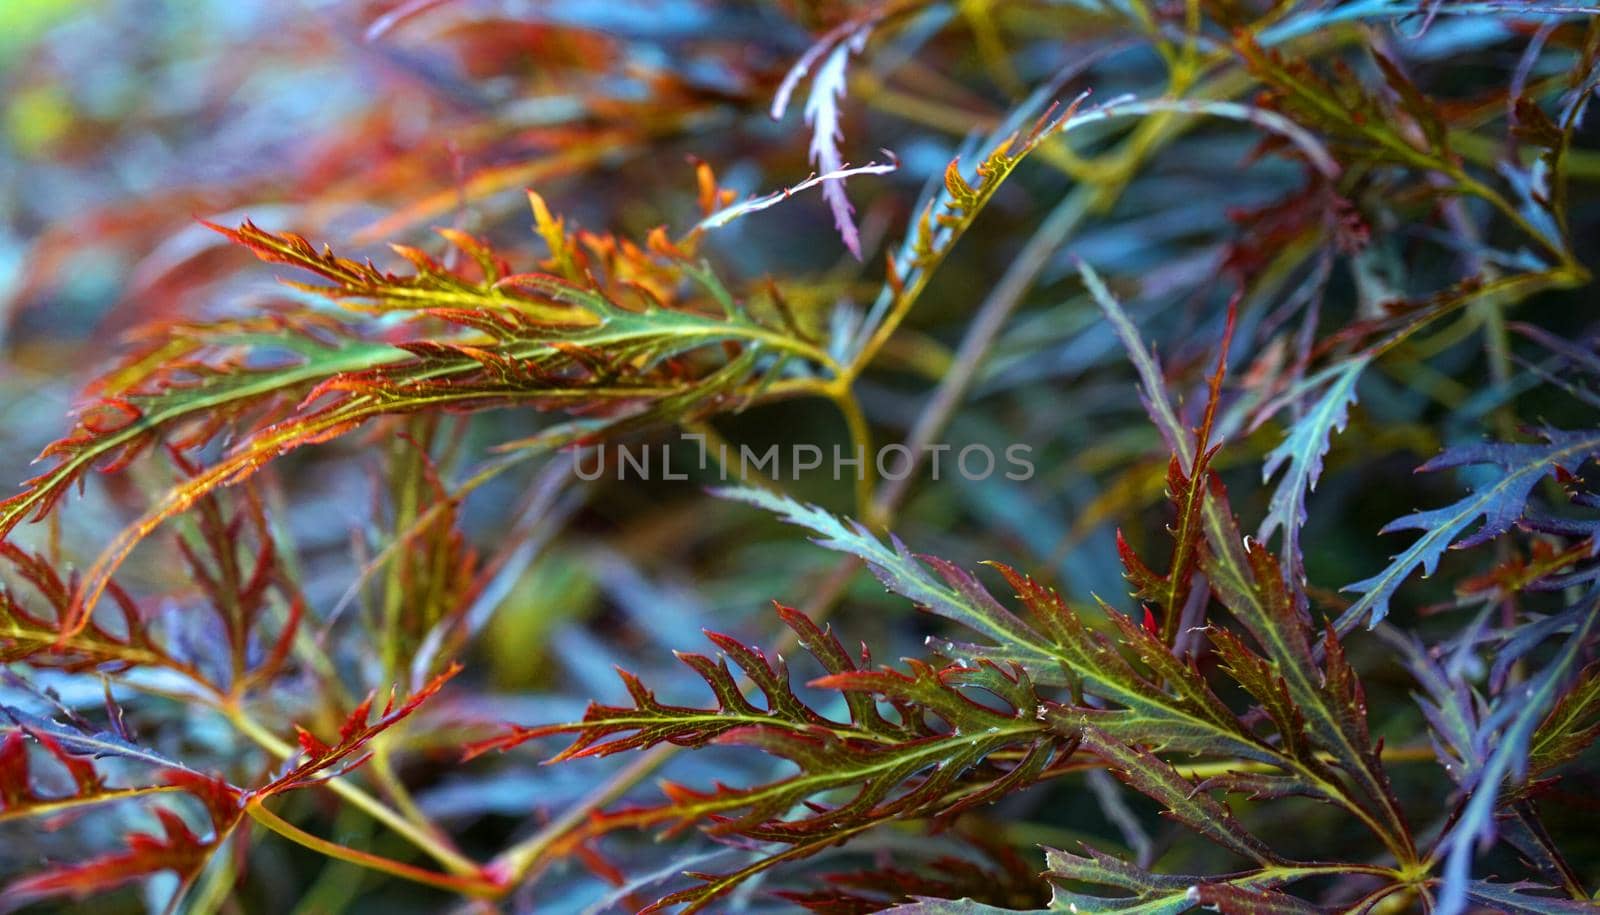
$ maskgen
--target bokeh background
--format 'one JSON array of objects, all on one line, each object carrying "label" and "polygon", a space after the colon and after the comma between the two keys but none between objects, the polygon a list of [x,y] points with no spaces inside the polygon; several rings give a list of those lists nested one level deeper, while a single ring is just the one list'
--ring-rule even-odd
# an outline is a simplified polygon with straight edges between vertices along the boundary
[{"label": "bokeh background", "polygon": [[[255,220],[393,267],[392,240],[448,256],[435,225],[481,233],[528,269],[541,255],[523,190],[534,187],[578,225],[640,238],[659,224],[683,229],[698,220],[694,164],[701,156],[739,193],[778,189],[811,173],[799,110],[776,122],[766,111],[787,68],[849,3],[473,0],[404,3],[291,0],[0,0],[0,486],[22,480],[39,449],[65,432],[80,389],[142,324],[244,313],[287,295],[280,274],[196,222]],[[1142,413],[1123,353],[1076,281],[1075,257],[1114,277],[1175,378],[1195,381],[1221,337],[1218,303],[1280,251],[1256,247],[1254,211],[1297,194],[1306,182],[1300,165],[1262,152],[1249,126],[1208,122],[1155,156],[1050,259],[944,440],[1032,446],[1037,476],[917,487],[894,528],[913,548],[964,564],[1001,557],[1058,585],[1074,600],[1129,608],[1113,544],[1119,525],[1137,545],[1162,542],[1164,457]],[[443,755],[461,742],[449,721],[548,721],[580,715],[585,698],[618,699],[617,663],[661,684],[682,681],[669,648],[702,649],[706,625],[763,644],[777,631],[769,601],[803,604],[833,560],[797,535],[702,494],[708,479],[579,485],[558,468],[530,466],[476,492],[462,516],[466,537],[505,566],[468,665],[475,688],[428,710]],[[846,254],[818,197],[800,197],[713,235],[707,255],[735,278],[785,277],[802,315],[873,300],[881,283],[881,251],[896,245],[919,199],[952,157],[999,124],[1021,97],[1102,40],[1097,26],[1019,28],[1009,56],[986,55],[983,32],[933,17],[859,65],[844,125],[852,162],[898,155],[899,172],[850,182],[871,268]],[[1466,335],[1364,381],[1362,403],[1320,486],[1306,539],[1311,580],[1334,587],[1372,574],[1396,547],[1375,534],[1392,517],[1460,496],[1453,480],[1409,475],[1444,444],[1484,435],[1498,401],[1474,395],[1488,371],[1480,340]],[[956,253],[862,392],[870,418],[886,442],[901,438],[949,362],[969,318],[1051,206],[1075,186],[1058,161],[1022,171]],[[392,507],[376,481],[382,443],[361,439],[287,461],[269,481],[317,612],[364,620],[359,570],[383,544]],[[427,761],[408,773],[421,804],[485,856],[585,794],[617,761],[543,769],[530,752],[462,773]],[[1371,313],[1392,296],[1421,295],[1458,279],[1463,261],[1434,227],[1379,225],[1370,248],[1339,268],[1329,284],[1329,322]],[[235,906],[244,911],[434,911],[441,901],[424,890],[367,884],[356,870],[283,848],[268,849]],[[1451,16],[1404,38],[1404,59],[1433,92],[1462,100],[1514,71],[1530,27],[1507,19]],[[1126,841],[1117,808],[1046,790],[1008,801],[995,837],[1027,845]],[[885,661],[920,650],[929,623],[861,574],[835,617],[848,642],[870,641]],[[829,405],[798,405],[718,421],[726,438],[755,445],[846,441]],[[83,562],[127,514],[117,492],[140,479],[93,481],[57,528],[29,528]],[[1263,513],[1259,463],[1283,429],[1237,422],[1220,466],[1251,520]],[[1063,90],[1159,95],[1164,77],[1148,53],[1108,54]],[[229,755],[231,738],[204,716],[171,706],[140,713],[171,749]],[[540,911],[579,911],[612,891],[587,868],[567,863],[529,893]],[[461,474],[493,444],[537,432],[541,417],[503,410],[462,429]],[[1290,318],[1262,304],[1292,287],[1286,282],[1245,309],[1233,370],[1243,374]],[[1525,318],[1576,337],[1592,324],[1591,300],[1578,292],[1529,302]],[[1567,425],[1586,410],[1519,372],[1525,415]],[[74,850],[77,834],[5,846],[0,877]],[[1420,734],[1414,705],[1373,701],[1374,729]],[[740,778],[750,761],[678,760],[667,776]],[[1356,651],[1389,697],[1404,695],[1405,677],[1369,645]],[[612,849],[638,873],[665,862],[663,848],[640,836]],[[1590,195],[1599,172],[1590,126],[1572,160],[1575,187]],[[159,593],[182,571],[148,559],[129,565],[129,580]],[[848,512],[849,490],[814,478],[791,486],[796,494]],[[865,845],[881,862],[926,839],[892,832]],[[96,680],[48,680],[69,703],[99,701]],[[1571,233],[1592,255],[1600,210],[1580,209]],[[1422,581],[1409,592],[1414,608],[1450,601],[1449,585]],[[348,647],[354,680],[371,679],[357,630]],[[370,825],[332,815],[335,828],[357,845]],[[1084,132],[1084,151],[1104,149],[1117,134]],[[529,548],[497,555],[507,529]],[[1386,206],[1384,184],[1364,190]]]}]

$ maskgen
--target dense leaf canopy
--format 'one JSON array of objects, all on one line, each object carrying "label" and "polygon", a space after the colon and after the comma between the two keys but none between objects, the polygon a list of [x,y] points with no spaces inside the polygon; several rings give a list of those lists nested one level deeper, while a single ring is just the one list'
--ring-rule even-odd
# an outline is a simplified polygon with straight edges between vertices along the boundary
[{"label": "dense leaf canopy", "polygon": [[761,0],[206,2],[0,3],[0,73],[8,100],[0,193],[0,454],[14,489],[0,506],[0,910],[296,911],[1119,913],[1600,912],[1600,486],[1600,322],[1591,306],[1600,224],[1600,154],[1590,104],[1600,80],[1600,17],[1594,4],[1489,0]]}]

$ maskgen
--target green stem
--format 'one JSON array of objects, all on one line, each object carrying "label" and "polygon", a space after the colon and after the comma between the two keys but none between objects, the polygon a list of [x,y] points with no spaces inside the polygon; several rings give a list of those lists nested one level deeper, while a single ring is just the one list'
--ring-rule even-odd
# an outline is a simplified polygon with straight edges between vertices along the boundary
[{"label": "green stem", "polygon": [[880,525],[873,499],[876,479],[876,468],[872,434],[852,385],[840,382],[828,388],[830,395],[840,411],[847,425],[851,446],[860,465],[857,469],[854,486],[856,510],[863,523],[876,528]]},{"label": "green stem", "polygon": [[[480,874],[479,866],[440,840],[344,777],[333,777],[324,782],[330,789],[389,828],[432,857],[453,874],[461,877]],[[241,708],[234,706],[221,709],[235,729],[275,756],[285,759],[295,754],[294,748],[269,731]]]},{"label": "green stem", "polygon": [[252,819],[276,833],[307,848],[329,857],[451,892],[480,897],[498,896],[504,889],[500,884],[475,875],[480,872],[474,866],[472,875],[441,874],[398,861],[358,850],[326,840],[306,832],[266,808],[260,799],[253,799],[247,803],[245,810]]}]

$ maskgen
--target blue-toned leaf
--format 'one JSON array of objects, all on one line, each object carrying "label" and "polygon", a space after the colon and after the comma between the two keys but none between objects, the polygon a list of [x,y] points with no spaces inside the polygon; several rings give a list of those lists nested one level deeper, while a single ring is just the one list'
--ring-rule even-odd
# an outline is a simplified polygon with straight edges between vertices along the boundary
[{"label": "blue-toned leaf", "polygon": [[1468,887],[1467,893],[1473,901],[1493,907],[1495,911],[1515,915],[1590,915],[1599,908],[1593,901],[1583,901],[1555,896],[1540,896],[1530,895],[1525,891],[1534,890],[1549,892],[1557,892],[1550,888],[1527,882],[1509,884],[1484,881],[1473,881]]},{"label": "blue-toned leaf", "polygon": [[[1396,589],[1419,567],[1425,576],[1433,574],[1446,549],[1462,549],[1484,543],[1505,532],[1522,517],[1527,499],[1536,483],[1557,468],[1577,464],[1600,451],[1600,431],[1543,430],[1544,444],[1479,443],[1452,449],[1420,466],[1419,472],[1480,465],[1496,466],[1504,472],[1496,479],[1476,485],[1468,496],[1449,506],[1410,514],[1389,523],[1382,531],[1417,530],[1424,533],[1379,574],[1346,586],[1344,590],[1363,595],[1338,620],[1337,629],[1345,632],[1370,614],[1369,627],[1384,619]],[[1478,530],[1466,535],[1467,529],[1479,518],[1484,520]]]},{"label": "blue-toned leaf", "polygon": [[1474,743],[1491,750],[1469,788],[1469,798],[1452,830],[1441,840],[1441,849],[1447,853],[1443,884],[1438,901],[1438,915],[1457,915],[1465,910],[1469,890],[1471,864],[1475,845],[1493,838],[1501,785],[1508,775],[1516,782],[1526,776],[1529,764],[1529,746],[1534,731],[1560,697],[1576,669],[1591,633],[1600,627],[1600,589],[1594,589],[1581,602],[1587,610],[1557,654],[1529,681],[1503,693],[1481,725]]},{"label": "blue-toned leaf", "polygon": [[0,737],[15,732],[45,735],[70,752],[95,758],[122,758],[157,767],[199,774],[185,765],[153,750],[138,745],[110,731],[89,731],[38,716],[7,706],[0,706]]},{"label": "blue-toned leaf", "polygon": [[1436,756],[1454,781],[1459,784],[1475,770],[1478,758],[1474,745],[1478,721],[1477,709],[1471,689],[1457,663],[1461,655],[1443,664],[1434,658],[1417,637],[1400,635],[1392,630],[1380,629],[1380,635],[1397,649],[1421,689],[1414,697],[1428,724]]},{"label": "blue-toned leaf", "polygon": [[1195,449],[1189,435],[1172,407],[1172,400],[1167,391],[1160,366],[1154,355],[1144,346],[1137,329],[1119,303],[1106,287],[1096,271],[1087,262],[1079,262],[1078,267],[1083,282],[1121,341],[1139,376],[1141,401],[1166,442],[1170,451],[1177,456],[1184,471],[1190,473]]},{"label": "blue-toned leaf", "polygon": [[1306,519],[1306,500],[1314,488],[1323,468],[1323,462],[1331,444],[1331,436],[1345,429],[1349,408],[1357,398],[1356,383],[1370,360],[1359,356],[1337,366],[1322,394],[1305,414],[1294,422],[1284,440],[1268,454],[1263,466],[1262,482],[1269,482],[1280,470],[1284,471],[1270,499],[1268,512],[1259,529],[1258,538],[1265,540],[1282,528],[1285,570],[1300,580],[1304,580],[1304,563],[1299,541],[1300,530]]},{"label": "blue-toned leaf", "polygon": [[1039,636],[1023,620],[1001,605],[971,576],[947,563],[938,563],[938,575],[914,556],[898,539],[891,538],[893,545],[886,545],[858,522],[842,519],[814,505],[801,503],[782,495],[750,488],[725,488],[713,490],[715,495],[764,509],[790,523],[813,531],[816,544],[862,559],[887,588],[929,611],[961,624],[992,639],[1008,652],[1007,657],[1034,671],[1055,667],[1048,654],[1040,649]]}]

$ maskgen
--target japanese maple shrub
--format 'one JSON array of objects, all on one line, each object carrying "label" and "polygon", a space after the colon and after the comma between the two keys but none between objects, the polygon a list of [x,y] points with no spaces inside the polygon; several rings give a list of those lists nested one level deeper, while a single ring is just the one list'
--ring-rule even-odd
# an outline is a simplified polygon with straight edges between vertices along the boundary
[{"label": "japanese maple shrub", "polygon": [[[98,363],[65,432],[1,509],[0,906],[135,905],[169,911],[672,911],[1561,913],[1599,911],[1600,493],[1600,350],[1590,271],[1600,220],[1591,100],[1600,77],[1600,19],[1591,3],[918,0],[500,4],[461,2],[361,3],[352,41],[409,72],[280,173],[195,197],[127,202],[139,238],[86,228],[38,239],[27,288],[44,297],[67,236],[170,262],[112,310],[129,338],[89,337]],[[969,473],[974,446],[1028,456],[1025,473]],[[309,57],[356,54],[286,25]],[[36,365],[25,326],[5,358]],[[801,445],[836,462],[789,463]]]}]

